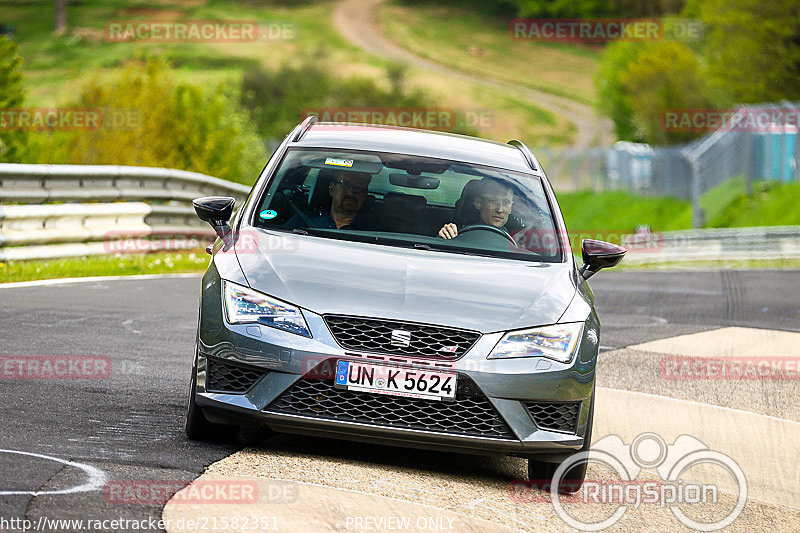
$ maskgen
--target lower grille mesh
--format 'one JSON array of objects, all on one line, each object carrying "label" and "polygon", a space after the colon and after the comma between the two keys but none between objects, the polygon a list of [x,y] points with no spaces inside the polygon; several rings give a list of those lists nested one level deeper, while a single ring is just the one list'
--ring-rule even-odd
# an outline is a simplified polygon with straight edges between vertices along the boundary
[{"label": "lower grille mesh", "polygon": [[207,367],[206,390],[210,392],[241,393],[246,392],[266,373],[259,369],[226,361],[219,360],[212,358],[207,358]]},{"label": "lower grille mesh", "polygon": [[561,402],[557,403],[525,402],[525,405],[537,426],[541,429],[558,431],[572,433],[576,431],[581,402]]},{"label": "lower grille mesh", "polygon": [[336,388],[331,380],[312,379],[302,378],[268,406],[264,411],[277,413],[301,415],[324,419],[364,423],[380,426],[431,431],[458,435],[510,439],[514,438],[510,430],[486,397],[470,384],[465,376],[459,376],[459,385],[455,401],[436,401],[390,396]]}]

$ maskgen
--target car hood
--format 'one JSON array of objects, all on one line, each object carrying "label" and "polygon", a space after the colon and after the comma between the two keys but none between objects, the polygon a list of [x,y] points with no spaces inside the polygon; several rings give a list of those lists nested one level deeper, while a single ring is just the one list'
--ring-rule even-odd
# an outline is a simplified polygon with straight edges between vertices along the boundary
[{"label": "car hood", "polygon": [[383,318],[444,325],[475,330],[485,333],[555,323],[567,308],[576,290],[570,275],[570,264],[540,263],[481,257],[353,242],[309,236],[290,235],[256,230],[259,236],[244,247],[237,241],[236,253],[246,279],[252,288],[320,314],[330,313]]}]

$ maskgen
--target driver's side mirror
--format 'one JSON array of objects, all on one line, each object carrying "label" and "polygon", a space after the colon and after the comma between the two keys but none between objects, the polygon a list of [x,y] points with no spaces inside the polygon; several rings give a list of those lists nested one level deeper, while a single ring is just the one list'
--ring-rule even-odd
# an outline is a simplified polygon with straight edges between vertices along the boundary
[{"label": "driver's side mirror", "polygon": [[194,199],[192,202],[196,213],[199,218],[209,223],[214,229],[216,233],[220,238],[224,239],[230,232],[229,220],[231,216],[235,202],[235,199],[231,197],[210,196]]},{"label": "driver's side mirror", "polygon": [[584,280],[587,280],[593,275],[601,269],[615,266],[620,262],[627,251],[625,248],[612,243],[591,239],[583,239],[581,248],[582,250],[583,265],[580,269],[580,274]]}]

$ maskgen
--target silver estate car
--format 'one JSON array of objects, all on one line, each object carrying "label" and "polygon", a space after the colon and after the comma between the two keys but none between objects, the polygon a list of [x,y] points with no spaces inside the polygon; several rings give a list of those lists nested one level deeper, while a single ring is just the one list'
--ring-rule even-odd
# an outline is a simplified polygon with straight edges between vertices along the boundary
[{"label": "silver estate car", "polygon": [[[524,144],[514,140],[506,144],[451,134],[382,126],[319,123],[311,117],[295,128],[273,154],[247,199],[232,218],[234,198],[208,196],[194,201],[197,216],[213,225],[218,238],[209,252],[213,255],[202,282],[197,343],[185,431],[190,439],[213,439],[245,426],[265,426],[274,431],[477,454],[506,454],[528,458],[530,480],[550,480],[561,462],[588,448],[591,435],[600,326],[587,279],[598,270],[618,264],[626,250],[613,244],[588,239],[582,243],[583,265],[576,264],[555,195],[537,159]],[[585,477],[585,464],[571,467],[561,479],[568,491],[576,490]]]}]

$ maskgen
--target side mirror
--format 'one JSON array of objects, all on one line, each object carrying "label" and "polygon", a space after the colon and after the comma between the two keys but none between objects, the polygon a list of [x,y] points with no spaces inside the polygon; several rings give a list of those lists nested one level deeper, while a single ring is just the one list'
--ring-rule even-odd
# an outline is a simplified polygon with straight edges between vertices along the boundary
[{"label": "side mirror", "polygon": [[626,249],[618,245],[602,241],[590,239],[584,239],[582,242],[582,256],[584,264],[580,269],[580,274],[584,280],[587,280],[593,275],[601,269],[615,266],[620,262],[627,251]]},{"label": "side mirror", "polygon": [[196,213],[199,218],[207,222],[212,226],[219,237],[224,239],[226,235],[230,232],[230,227],[228,223],[232,213],[235,202],[235,198],[227,197],[210,196],[196,199],[192,202]]}]

